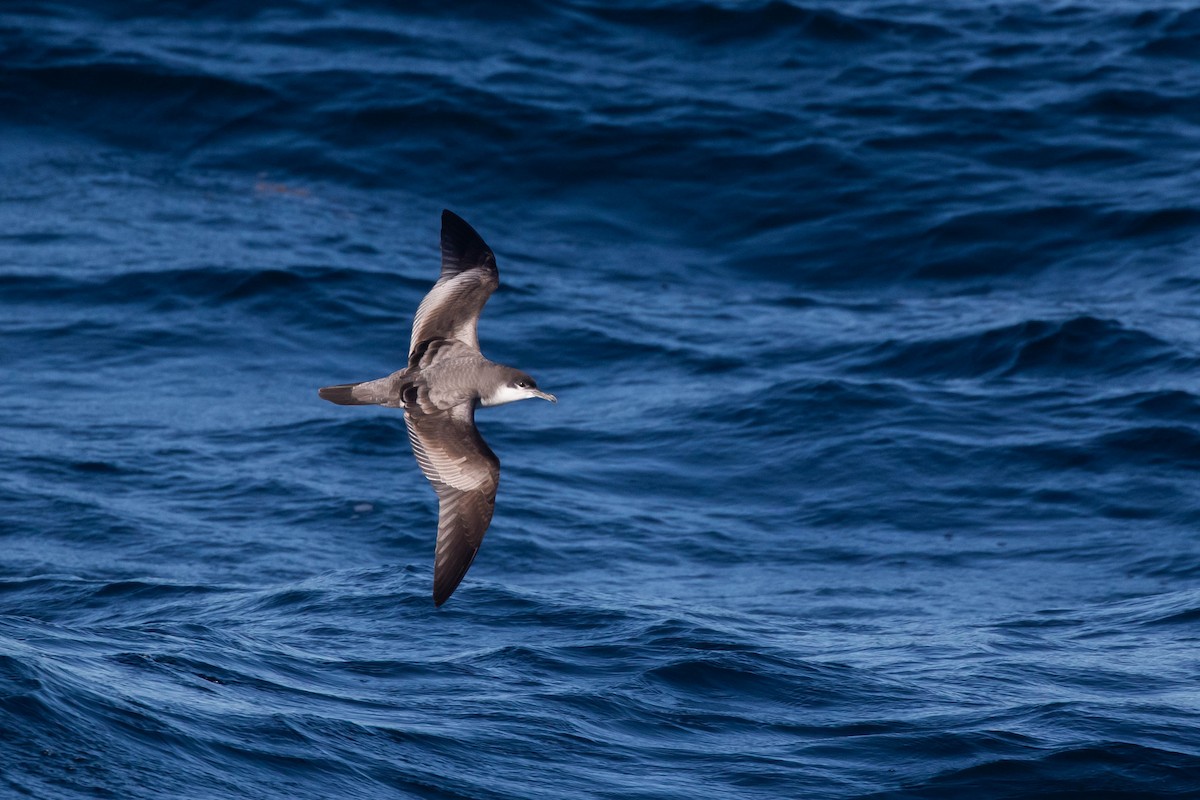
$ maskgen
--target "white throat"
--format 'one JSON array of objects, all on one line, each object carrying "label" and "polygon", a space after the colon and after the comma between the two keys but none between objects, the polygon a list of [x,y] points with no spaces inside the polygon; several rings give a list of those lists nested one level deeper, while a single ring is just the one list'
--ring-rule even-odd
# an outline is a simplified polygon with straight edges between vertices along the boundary
[{"label": "white throat", "polygon": [[505,384],[500,387],[489,396],[480,398],[480,405],[485,407],[496,406],[531,398],[537,397],[532,390],[525,388],[518,388]]}]

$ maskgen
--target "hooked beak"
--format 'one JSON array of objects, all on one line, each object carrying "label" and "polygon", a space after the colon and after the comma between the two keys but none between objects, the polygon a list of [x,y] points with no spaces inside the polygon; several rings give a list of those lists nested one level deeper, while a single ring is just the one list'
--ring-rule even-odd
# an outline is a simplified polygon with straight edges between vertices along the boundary
[{"label": "hooked beak", "polygon": [[530,392],[535,396],[548,401],[552,403],[557,403],[557,399],[554,395],[547,393],[535,389]]}]

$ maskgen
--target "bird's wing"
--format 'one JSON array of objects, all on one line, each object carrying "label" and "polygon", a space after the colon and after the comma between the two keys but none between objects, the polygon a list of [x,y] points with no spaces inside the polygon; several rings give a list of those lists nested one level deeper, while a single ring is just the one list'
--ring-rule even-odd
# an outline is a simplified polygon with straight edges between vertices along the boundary
[{"label": "bird's wing", "polygon": [[410,344],[410,356],[422,342],[435,338],[456,339],[478,350],[477,322],[483,307],[500,282],[494,253],[473,228],[453,212],[444,209],[442,216],[441,246],[442,266],[440,277],[420,305],[414,319]]},{"label": "bird's wing", "polygon": [[473,403],[463,403],[447,409],[438,409],[418,390],[405,394],[405,418],[412,447],[418,463],[439,497],[439,519],[434,572],[434,602],[440,606],[453,593],[473,561],[492,517],[499,476],[499,460],[484,441],[475,426]]}]

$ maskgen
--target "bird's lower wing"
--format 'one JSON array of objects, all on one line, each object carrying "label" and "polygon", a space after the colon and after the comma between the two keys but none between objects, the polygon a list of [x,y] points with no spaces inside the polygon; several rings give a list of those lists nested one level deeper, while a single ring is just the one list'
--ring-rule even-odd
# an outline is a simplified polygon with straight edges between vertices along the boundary
[{"label": "bird's lower wing", "polygon": [[469,403],[429,413],[414,403],[406,406],[405,418],[414,453],[418,463],[439,496],[439,520],[434,573],[434,600],[437,605],[444,603],[459,584],[473,561],[492,517],[499,476],[499,461],[475,428],[473,408]]},{"label": "bird's lower wing", "polygon": [[435,556],[433,596],[435,605],[440,606],[450,597],[464,577],[478,552],[484,534],[493,516],[495,493],[494,487],[490,492],[479,491],[467,492],[456,490],[440,491],[438,536]]}]

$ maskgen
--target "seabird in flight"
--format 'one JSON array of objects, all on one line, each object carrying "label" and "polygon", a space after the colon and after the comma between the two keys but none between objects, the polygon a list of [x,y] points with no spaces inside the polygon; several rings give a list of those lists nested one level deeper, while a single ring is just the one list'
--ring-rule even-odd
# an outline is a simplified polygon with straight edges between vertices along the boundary
[{"label": "seabird in flight", "polygon": [[440,277],[421,303],[414,318],[407,368],[375,380],[320,388],[319,397],[340,405],[378,405],[402,409],[415,458],[439,497],[439,520],[435,557],[433,599],[440,607],[458,586],[475,557],[491,519],[499,478],[499,460],[479,434],[474,421],[475,409],[536,397],[557,403],[556,397],[540,390],[533,378],[519,370],[489,361],[480,352],[476,325],[485,303],[500,283],[494,254],[476,231],[457,215],[445,209],[442,215]]}]

